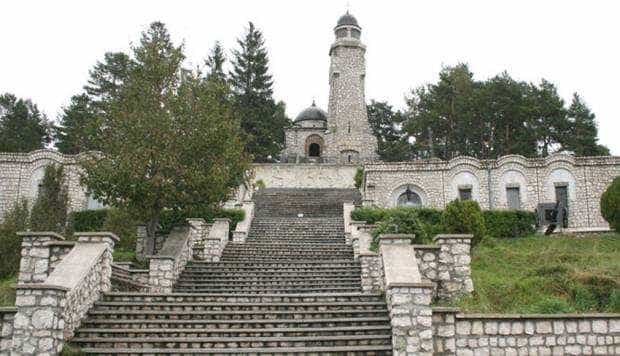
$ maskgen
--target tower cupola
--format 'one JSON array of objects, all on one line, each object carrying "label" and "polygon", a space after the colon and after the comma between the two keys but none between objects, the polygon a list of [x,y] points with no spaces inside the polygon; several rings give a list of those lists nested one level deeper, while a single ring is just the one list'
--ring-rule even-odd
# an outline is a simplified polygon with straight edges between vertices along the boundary
[{"label": "tower cupola", "polygon": [[361,28],[358,23],[355,17],[349,13],[348,9],[344,15],[340,17],[334,30],[336,36],[336,40],[345,39],[351,40],[352,39],[356,40],[360,40],[361,34]]}]

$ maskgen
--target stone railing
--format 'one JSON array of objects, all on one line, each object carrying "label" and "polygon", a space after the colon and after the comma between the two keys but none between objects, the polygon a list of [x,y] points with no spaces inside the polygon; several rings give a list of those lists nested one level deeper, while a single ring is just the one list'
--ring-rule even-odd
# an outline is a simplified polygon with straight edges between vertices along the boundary
[{"label": "stone railing", "polygon": [[240,208],[244,211],[244,219],[237,224],[235,229],[232,233],[232,243],[245,243],[246,239],[247,238],[254,215],[255,203],[249,200],[245,200],[242,204],[236,206]]},{"label": "stone railing", "polygon": [[13,324],[15,315],[18,310],[14,307],[0,307],[0,355],[9,355],[12,348],[13,328]]},{"label": "stone railing", "polygon": [[78,240],[68,253],[60,252],[56,254],[56,264],[52,267],[50,261],[51,257],[50,250],[54,248],[54,244],[49,242],[63,240],[62,236],[52,233],[27,232],[19,234],[23,237],[22,248],[22,256],[27,257],[20,265],[19,283],[16,289],[16,312],[13,324],[12,353],[23,355],[55,354],[61,351],[65,340],[73,335],[75,329],[101,294],[110,290],[111,265],[113,247],[118,238],[113,233],[76,233]]},{"label": "stone railing", "polygon": [[620,355],[620,314],[462,314],[456,308],[433,308],[434,351],[438,354],[475,355],[481,354],[496,355]]},{"label": "stone railing", "polygon": [[156,256],[150,256],[149,283],[150,291],[156,293],[167,293],[172,292],[173,286],[181,273],[192,256],[192,248],[190,228],[186,226],[184,227],[176,227],[171,231],[162,248]]},{"label": "stone railing", "polygon": [[351,214],[355,208],[355,206],[353,202],[347,202],[343,203],[343,212],[344,228],[345,240],[348,245],[352,244],[351,243],[351,223],[352,221]]},{"label": "stone railing", "polygon": [[149,269],[138,269],[132,268],[132,262],[116,262],[112,264],[112,291],[148,291],[149,275]]},{"label": "stone railing", "polygon": [[205,240],[208,235],[210,229],[212,225],[211,224],[207,224],[203,218],[189,218],[186,220],[190,229],[189,233],[190,235],[190,244],[192,251],[192,259],[197,260],[204,260],[206,253],[205,248],[206,244]]},{"label": "stone railing", "polygon": [[217,262],[220,260],[223,250],[228,242],[229,236],[230,220],[227,218],[216,218],[209,231],[208,235],[205,239],[205,261],[210,262]]}]

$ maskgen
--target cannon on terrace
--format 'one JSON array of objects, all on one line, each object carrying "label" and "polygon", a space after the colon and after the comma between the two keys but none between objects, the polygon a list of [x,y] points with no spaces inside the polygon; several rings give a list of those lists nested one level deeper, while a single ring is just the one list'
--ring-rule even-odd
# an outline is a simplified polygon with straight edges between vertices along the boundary
[{"label": "cannon on terrace", "polygon": [[553,233],[557,227],[566,228],[568,227],[568,207],[561,201],[550,203],[539,203],[536,210],[537,220],[537,224],[539,228],[544,228],[545,230],[544,234],[549,235]]}]

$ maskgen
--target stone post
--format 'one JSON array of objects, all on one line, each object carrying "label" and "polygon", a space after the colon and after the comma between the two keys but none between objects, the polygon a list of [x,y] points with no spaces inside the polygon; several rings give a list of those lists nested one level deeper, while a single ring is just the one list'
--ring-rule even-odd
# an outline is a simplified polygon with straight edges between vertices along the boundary
[{"label": "stone post", "polygon": [[384,280],[383,265],[381,257],[378,253],[370,250],[372,239],[370,232],[375,225],[365,225],[360,222],[356,222],[352,227],[356,237],[353,238],[353,244],[359,247],[353,251],[360,263],[361,267],[361,278],[362,290],[367,293],[378,293],[384,291]]},{"label": "stone post", "polygon": [[245,200],[241,206],[245,214],[243,221],[239,222],[236,227],[235,231],[232,232],[232,243],[245,243],[247,238],[254,215],[254,211],[255,205],[251,200]]},{"label": "stone post", "polygon": [[50,259],[50,247],[46,245],[48,242],[65,241],[64,237],[54,232],[19,232],[16,234],[22,238],[20,267],[18,275],[18,284],[33,283],[40,283],[45,281],[49,275]]},{"label": "stone post", "polygon": [[452,355],[456,354],[456,315],[461,311],[457,308],[447,307],[434,307],[432,310],[433,335],[434,353],[441,355]]},{"label": "stone post", "polygon": [[229,235],[229,230],[230,220],[227,218],[216,218],[209,232],[208,236],[205,240],[205,260],[208,262],[217,262],[220,260],[222,252],[224,248],[228,241]]},{"label": "stone post", "polygon": [[136,229],[137,229],[136,234],[137,238],[136,239],[136,259],[143,262],[146,258],[146,245],[147,237],[147,229],[146,225],[138,225]]},{"label": "stone post", "polygon": [[63,314],[65,309],[67,288],[41,284],[23,284],[16,287],[16,300],[17,312],[14,319],[12,344],[13,348],[12,354],[21,355],[56,355],[62,350],[64,341],[64,332],[65,322]]},{"label": "stone post", "polygon": [[171,293],[173,288],[174,281],[174,258],[171,256],[151,256],[149,267],[149,280],[150,292],[155,293]]},{"label": "stone post", "polygon": [[204,260],[205,256],[204,251],[204,239],[207,233],[208,227],[204,219],[200,218],[188,218],[186,220],[190,227],[190,243],[192,251],[193,251],[192,256],[193,259]]},{"label": "stone post", "polygon": [[344,226],[344,230],[345,234],[350,233],[351,233],[351,229],[350,224],[352,221],[351,214],[355,207],[354,203],[352,202],[344,202],[343,205],[343,212]]},{"label": "stone post", "polygon": [[433,287],[432,282],[422,282],[414,249],[411,243],[414,235],[397,234],[379,236],[379,248],[384,268],[384,276],[386,292],[386,300],[391,319],[393,352],[394,355],[433,355],[432,311],[431,306]]},{"label": "stone post", "polygon": [[349,224],[349,230],[348,237],[346,231],[345,234],[345,239],[347,244],[353,245],[355,240],[356,241],[357,241],[358,250],[356,251],[354,245],[354,255],[355,259],[359,253],[359,240],[360,228],[362,228],[362,226],[366,225],[366,221],[357,221],[351,220]]},{"label": "stone post", "polygon": [[121,239],[112,232],[77,232],[73,234],[78,237],[78,243],[103,243],[107,245],[106,251],[103,256],[101,270],[101,292],[106,292],[111,290],[111,279],[112,273],[113,253],[115,244]]},{"label": "stone post", "polygon": [[472,235],[464,234],[444,234],[435,236],[434,241],[440,248],[437,269],[437,296],[442,299],[451,299],[473,292],[473,282],[471,276],[471,272],[470,261],[471,263],[470,251]]}]

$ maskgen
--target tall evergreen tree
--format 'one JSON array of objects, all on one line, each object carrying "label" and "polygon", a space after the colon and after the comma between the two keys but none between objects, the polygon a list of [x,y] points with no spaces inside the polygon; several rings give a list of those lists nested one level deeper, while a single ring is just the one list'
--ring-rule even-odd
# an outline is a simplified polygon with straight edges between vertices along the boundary
[{"label": "tall evergreen tree", "polygon": [[208,69],[207,74],[207,79],[219,81],[223,82],[227,80],[227,77],[224,70],[224,66],[226,59],[223,48],[218,40],[214,46],[211,50],[205,62]]},{"label": "tall evergreen tree", "polygon": [[31,224],[31,228],[35,231],[54,231],[62,233],[66,230],[68,203],[68,194],[65,179],[63,166],[52,165],[46,166],[43,179],[39,188],[38,194],[32,208],[30,220]]},{"label": "tall evergreen tree", "polygon": [[555,85],[543,79],[538,86],[531,85],[531,96],[528,105],[529,114],[532,120],[532,128],[537,140],[539,149],[539,154],[544,157],[549,155],[553,150],[557,150],[565,139],[569,128],[563,101],[557,92]]},{"label": "tall evergreen tree", "polygon": [[284,138],[284,128],[288,126],[290,122],[284,113],[284,102],[276,103],[272,97],[273,93],[272,87],[273,81],[269,72],[267,51],[265,47],[262,33],[250,22],[246,34],[238,40],[239,49],[233,51],[233,68],[230,73],[236,114],[240,118],[241,126],[246,136],[246,151],[253,155],[256,161],[265,161],[272,157],[276,157],[283,148]]},{"label": "tall evergreen tree", "polygon": [[13,94],[6,93],[0,96],[0,152],[27,152],[38,149],[44,148],[46,144],[51,143],[51,135],[52,125],[43,113],[39,111],[36,105],[29,100],[19,99]]},{"label": "tall evergreen tree", "polygon": [[598,132],[595,119],[595,114],[591,112],[589,108],[577,93],[574,93],[571,104],[568,110],[567,115],[570,125],[569,135],[565,139],[563,147],[568,150],[573,151],[576,155],[581,156],[609,155],[609,149],[602,145],[598,144]]},{"label": "tall evergreen tree", "polygon": [[201,75],[181,67],[184,59],[183,47],[174,45],[164,24],[155,21],[143,34],[140,42],[133,50],[133,63],[123,84],[108,104],[102,116],[101,132],[97,141],[105,155],[87,155],[81,163],[84,170],[83,181],[96,199],[130,213],[138,219],[147,223],[148,241],[148,253],[152,253],[154,238],[162,212],[166,209],[187,211],[197,207],[214,207],[242,182],[249,165],[240,136],[239,124],[232,114],[232,105],[217,98],[226,97],[227,86],[203,79]]},{"label": "tall evergreen tree", "polygon": [[66,154],[75,154],[86,151],[99,149],[95,143],[99,128],[99,122],[97,112],[93,106],[94,104],[88,95],[84,94],[80,94],[72,97],[68,107],[63,108],[63,112],[59,119],[60,124],[56,129],[56,146],[59,151]]},{"label": "tall evergreen tree", "polygon": [[115,97],[128,78],[129,72],[134,64],[133,60],[125,53],[121,52],[106,52],[103,61],[98,61],[94,67],[89,72],[90,77],[87,84],[84,88],[89,97],[100,106],[105,102]]},{"label": "tall evergreen tree", "polygon": [[402,130],[403,124],[405,120],[405,115],[399,111],[395,110],[386,102],[378,102],[371,99],[371,104],[367,105],[369,123],[374,134],[378,140],[378,153],[381,159],[385,161],[403,161],[409,159],[411,154],[411,146],[408,141],[408,137]]}]

